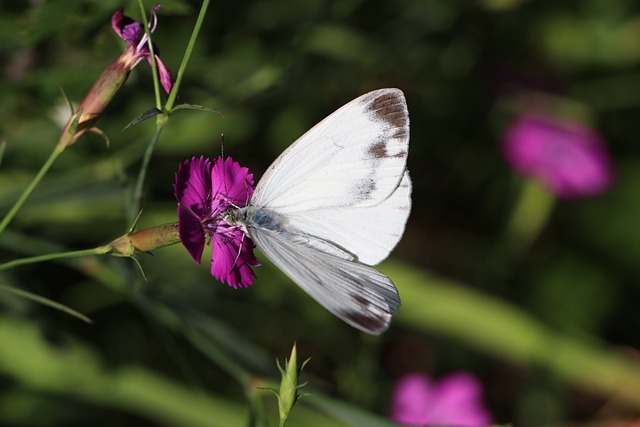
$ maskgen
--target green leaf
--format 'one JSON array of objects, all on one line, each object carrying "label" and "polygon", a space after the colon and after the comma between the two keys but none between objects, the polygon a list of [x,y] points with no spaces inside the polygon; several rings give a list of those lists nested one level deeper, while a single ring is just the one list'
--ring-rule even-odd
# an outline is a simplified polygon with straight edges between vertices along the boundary
[{"label": "green leaf", "polygon": [[136,125],[141,122],[158,115],[163,114],[163,113],[160,109],[154,107],[154,108],[150,109],[146,111],[130,122],[121,130],[124,131],[131,127]]},{"label": "green leaf", "polygon": [[196,110],[200,111],[204,111],[218,114],[224,118],[224,114],[218,110],[214,109],[205,106],[194,104],[190,104],[184,103],[178,105],[173,108],[172,112],[177,110],[186,109]]},{"label": "green leaf", "polygon": [[77,318],[87,323],[92,324],[93,322],[89,317],[63,304],[54,301],[45,297],[20,289],[11,286],[0,284],[0,289],[13,294],[30,300],[40,304],[48,306]]}]

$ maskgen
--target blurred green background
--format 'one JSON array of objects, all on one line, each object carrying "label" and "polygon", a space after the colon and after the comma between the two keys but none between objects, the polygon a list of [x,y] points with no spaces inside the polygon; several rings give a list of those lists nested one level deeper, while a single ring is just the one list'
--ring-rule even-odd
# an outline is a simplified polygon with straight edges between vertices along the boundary
[{"label": "blurred green background", "polygon": [[[151,162],[138,229],[176,220],[172,183],[179,163],[195,155],[218,156],[223,132],[225,153],[260,175],[285,147],[335,109],[366,91],[395,86],[405,91],[411,119],[410,170],[414,187],[412,212],[405,235],[389,261],[379,267],[395,281],[405,304],[382,337],[367,337],[331,316],[265,260],[251,289],[234,290],[214,281],[205,262],[198,268],[179,244],[139,258],[149,281],[145,282],[131,260],[101,257],[25,266],[0,273],[0,284],[40,294],[88,315],[95,322],[90,326],[61,312],[0,290],[0,425],[247,425],[258,378],[278,379],[274,358],[284,359],[297,341],[300,360],[312,357],[302,377],[319,397],[307,397],[294,411],[293,425],[376,425],[356,417],[388,416],[393,380],[410,371],[423,371],[436,378],[454,370],[471,370],[485,386],[485,401],[497,422],[519,425],[560,425],[633,418],[640,408],[640,311],[640,197],[640,4],[630,0],[537,1],[501,0],[369,0],[216,1],[210,6],[178,99],[220,110],[225,116],[184,110],[172,114]],[[123,45],[110,27],[111,14],[122,5],[120,1],[1,1],[0,6],[0,138],[7,143],[0,170],[0,213],[8,210],[53,149],[68,113],[60,88],[77,105],[104,69],[122,52]],[[37,254],[95,247],[126,233],[125,192],[135,179],[142,155],[154,131],[154,119],[121,132],[126,123],[155,105],[150,68],[141,62],[98,123],[111,144],[92,134],[65,152],[0,240],[0,262]],[[514,249],[505,230],[522,188],[522,179],[513,174],[500,153],[501,133],[527,101],[538,97],[563,99],[604,136],[616,164],[615,184],[602,196],[555,204],[544,227],[531,244]],[[154,41],[175,76],[198,13],[199,1],[163,1]],[[275,421],[275,397],[258,396]],[[137,3],[126,2],[124,14],[140,20]]]}]

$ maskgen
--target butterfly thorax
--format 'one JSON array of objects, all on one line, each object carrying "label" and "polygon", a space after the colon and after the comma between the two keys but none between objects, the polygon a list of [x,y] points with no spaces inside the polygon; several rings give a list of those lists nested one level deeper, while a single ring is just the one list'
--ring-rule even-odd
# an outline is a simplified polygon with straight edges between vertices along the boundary
[{"label": "butterfly thorax", "polygon": [[243,208],[231,209],[225,213],[225,220],[231,224],[235,224],[240,226],[246,234],[249,234],[247,229],[254,228],[281,231],[286,228],[286,219],[281,215],[268,209],[254,206],[248,206]]}]

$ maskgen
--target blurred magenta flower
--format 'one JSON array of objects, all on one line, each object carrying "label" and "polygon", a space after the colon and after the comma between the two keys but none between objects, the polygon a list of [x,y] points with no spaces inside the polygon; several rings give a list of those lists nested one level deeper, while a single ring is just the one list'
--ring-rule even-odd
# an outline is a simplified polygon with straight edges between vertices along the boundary
[{"label": "blurred magenta flower", "polygon": [[518,173],[539,180],[559,197],[567,199],[598,194],[607,189],[613,179],[613,166],[602,139],[593,129],[582,123],[570,120],[551,117],[543,113],[526,113],[519,117],[506,131],[504,135],[503,153],[507,160]]},{"label": "blurred magenta flower", "polygon": [[423,426],[430,425],[472,427],[486,426],[491,424],[491,417],[489,412],[482,403],[482,387],[478,380],[468,372],[456,372],[449,375],[436,382],[423,373],[416,372],[405,375],[396,382],[393,393],[391,418],[401,423],[417,426]]},{"label": "blurred magenta flower", "polygon": [[[116,11],[112,17],[112,28],[127,44],[123,58],[126,58],[129,69],[133,69],[142,59],[146,59],[151,66],[151,53],[149,47],[148,38],[145,32],[143,23],[135,21],[123,14],[123,8]],[[168,94],[171,90],[173,85],[170,72],[156,53],[155,59],[158,69],[159,78],[164,89]],[[151,33],[153,33],[157,25],[157,17],[156,12],[161,6],[157,5],[152,8],[149,23]]]},{"label": "blurred magenta flower", "polygon": [[252,284],[255,274],[251,268],[259,265],[253,252],[254,244],[237,226],[231,225],[223,219],[223,215],[229,208],[245,206],[253,194],[253,174],[230,158],[223,160],[220,156],[212,161],[202,156],[188,160],[181,164],[176,174],[174,188],[178,206],[178,233],[181,242],[195,261],[200,264],[207,234],[210,238],[212,247],[211,275],[233,287],[247,287]]}]

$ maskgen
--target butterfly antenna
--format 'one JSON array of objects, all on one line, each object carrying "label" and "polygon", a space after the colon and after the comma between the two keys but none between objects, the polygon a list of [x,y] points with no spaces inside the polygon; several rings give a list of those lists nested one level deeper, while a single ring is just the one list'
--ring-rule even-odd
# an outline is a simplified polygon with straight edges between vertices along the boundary
[{"label": "butterfly antenna", "polygon": [[[226,175],[224,171],[225,164],[224,159],[224,134],[221,134],[220,139],[220,156],[219,158],[222,163],[223,172],[222,175],[224,191],[222,192],[226,199],[227,190]],[[212,199],[216,197],[220,192],[219,190],[215,195],[211,195]]]},{"label": "butterfly antenna", "polygon": [[224,135],[225,134],[221,133],[220,138],[221,153],[220,158],[222,162],[223,176],[224,195],[226,199],[227,202],[230,203],[228,198],[226,197],[228,193],[228,189],[226,177],[227,179],[227,177],[225,169],[224,148]]}]

